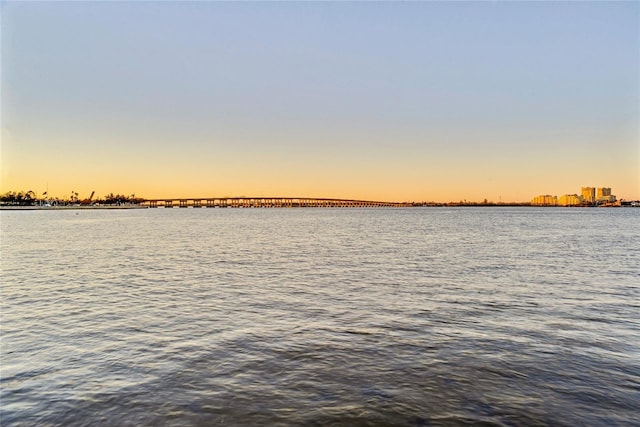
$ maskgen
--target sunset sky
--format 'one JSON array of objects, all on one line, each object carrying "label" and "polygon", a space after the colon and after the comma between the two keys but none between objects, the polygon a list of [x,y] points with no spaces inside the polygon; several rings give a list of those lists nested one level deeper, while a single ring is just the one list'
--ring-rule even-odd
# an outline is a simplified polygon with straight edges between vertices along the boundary
[{"label": "sunset sky", "polygon": [[150,197],[300,196],[399,201],[455,201],[460,200],[527,201],[539,194],[579,193],[582,186],[608,186],[619,198],[640,199],[640,2],[161,2],[1,2],[1,107],[2,131],[0,192],[28,190],[65,197],[73,190],[86,198],[94,189],[99,197],[110,192]]}]

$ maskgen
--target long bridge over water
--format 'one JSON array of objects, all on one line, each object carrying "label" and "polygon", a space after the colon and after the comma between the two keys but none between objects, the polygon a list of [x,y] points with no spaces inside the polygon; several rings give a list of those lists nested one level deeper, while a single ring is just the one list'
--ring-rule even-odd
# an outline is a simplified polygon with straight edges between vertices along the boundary
[{"label": "long bridge over water", "polygon": [[259,197],[214,197],[210,198],[179,198],[145,199],[140,205],[152,208],[172,208],[176,207],[183,208],[281,208],[304,207],[409,207],[414,205],[409,202],[389,202],[323,198]]}]

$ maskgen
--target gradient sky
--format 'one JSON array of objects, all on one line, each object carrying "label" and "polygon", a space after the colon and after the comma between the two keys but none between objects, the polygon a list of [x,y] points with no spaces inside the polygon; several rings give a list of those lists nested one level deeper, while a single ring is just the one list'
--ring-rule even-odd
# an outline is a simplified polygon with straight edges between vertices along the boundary
[{"label": "gradient sky", "polygon": [[85,198],[94,190],[99,197],[110,192],[150,197],[299,196],[404,201],[494,200],[527,201],[539,194],[579,193],[582,186],[609,186],[619,198],[640,199],[640,3],[634,2],[261,2],[1,2],[2,135],[0,192],[27,190],[67,197],[73,189]]}]

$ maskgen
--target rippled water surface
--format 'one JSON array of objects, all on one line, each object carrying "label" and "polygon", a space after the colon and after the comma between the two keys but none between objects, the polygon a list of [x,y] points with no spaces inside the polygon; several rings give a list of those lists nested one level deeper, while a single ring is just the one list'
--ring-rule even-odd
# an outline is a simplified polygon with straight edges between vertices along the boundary
[{"label": "rippled water surface", "polygon": [[394,209],[176,209],[1,212],[1,426],[287,425],[516,425],[640,425],[640,209],[432,208]]}]

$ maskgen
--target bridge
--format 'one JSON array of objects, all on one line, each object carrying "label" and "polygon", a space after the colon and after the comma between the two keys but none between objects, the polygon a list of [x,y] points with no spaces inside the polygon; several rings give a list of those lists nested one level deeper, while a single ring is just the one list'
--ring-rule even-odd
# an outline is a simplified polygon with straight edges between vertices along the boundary
[{"label": "bridge", "polygon": [[176,207],[183,208],[282,208],[305,207],[333,207],[337,208],[356,207],[409,207],[414,205],[409,202],[387,202],[341,199],[319,198],[264,197],[215,197],[211,198],[179,198],[145,199],[140,205],[152,208],[172,208]]}]

